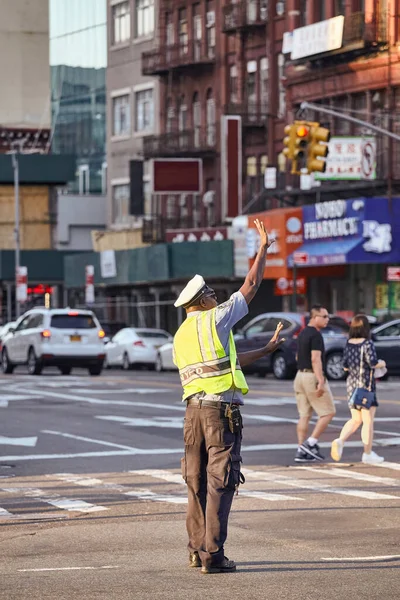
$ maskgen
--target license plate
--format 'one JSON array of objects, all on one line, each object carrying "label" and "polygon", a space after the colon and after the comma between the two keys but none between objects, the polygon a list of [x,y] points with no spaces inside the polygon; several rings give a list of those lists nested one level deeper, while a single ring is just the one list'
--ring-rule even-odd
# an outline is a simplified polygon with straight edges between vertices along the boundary
[{"label": "license plate", "polygon": [[79,335],[71,335],[70,337],[70,341],[73,342],[80,342],[81,340],[81,336]]}]

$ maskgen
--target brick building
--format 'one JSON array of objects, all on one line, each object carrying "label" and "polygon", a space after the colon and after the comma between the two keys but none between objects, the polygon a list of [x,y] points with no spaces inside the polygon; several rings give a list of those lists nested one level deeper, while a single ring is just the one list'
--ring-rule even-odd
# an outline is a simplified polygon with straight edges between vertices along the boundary
[{"label": "brick building", "polygon": [[[221,204],[221,186],[223,174],[221,162],[221,118],[224,114],[241,116],[243,153],[242,160],[242,194],[244,207],[251,200],[263,194],[263,182],[265,167],[273,158],[277,127],[285,114],[285,94],[283,84],[283,58],[280,49],[284,26],[284,3],[261,0],[251,0],[234,3],[211,0],[203,0],[197,3],[168,0],[160,0],[158,48],[142,54],[142,72],[147,75],[158,76],[160,81],[161,134],[144,138],[144,159],[159,157],[195,157],[203,159],[203,188],[201,196],[153,198],[152,213],[165,219],[167,228],[215,226],[226,221]],[[271,80],[278,83],[271,87]]]}]

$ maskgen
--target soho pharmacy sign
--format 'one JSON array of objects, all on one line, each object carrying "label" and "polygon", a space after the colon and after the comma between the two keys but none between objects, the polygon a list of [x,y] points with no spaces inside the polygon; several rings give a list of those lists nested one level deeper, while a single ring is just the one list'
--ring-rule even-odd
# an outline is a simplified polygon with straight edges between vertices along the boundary
[{"label": "soho pharmacy sign", "polygon": [[362,198],[354,200],[341,200],[319,203],[315,205],[303,207],[303,217],[304,239],[305,243],[309,242],[340,238],[345,239],[358,238],[364,242],[363,247],[364,251],[379,254],[390,253],[392,249],[392,228],[387,208],[387,199]]}]

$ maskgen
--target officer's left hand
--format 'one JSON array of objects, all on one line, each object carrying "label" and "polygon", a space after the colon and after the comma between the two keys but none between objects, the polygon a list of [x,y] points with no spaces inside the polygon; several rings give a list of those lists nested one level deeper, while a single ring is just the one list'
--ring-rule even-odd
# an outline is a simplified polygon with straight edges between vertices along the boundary
[{"label": "officer's left hand", "polygon": [[277,326],[273,336],[266,346],[265,347],[265,353],[268,354],[273,353],[285,340],[285,338],[279,339],[279,337],[280,333],[283,328],[283,325],[280,321]]}]

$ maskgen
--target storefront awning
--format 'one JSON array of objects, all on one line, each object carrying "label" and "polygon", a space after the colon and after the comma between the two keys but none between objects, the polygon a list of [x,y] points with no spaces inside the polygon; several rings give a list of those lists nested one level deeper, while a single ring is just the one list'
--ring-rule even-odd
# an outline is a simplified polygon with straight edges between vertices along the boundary
[{"label": "storefront awning", "polygon": [[357,238],[323,241],[305,243],[288,257],[288,266],[293,268],[294,262],[294,257],[296,254],[296,262],[297,266],[305,267],[310,266],[337,265],[352,262],[348,256],[350,252],[363,242],[363,238]]}]

